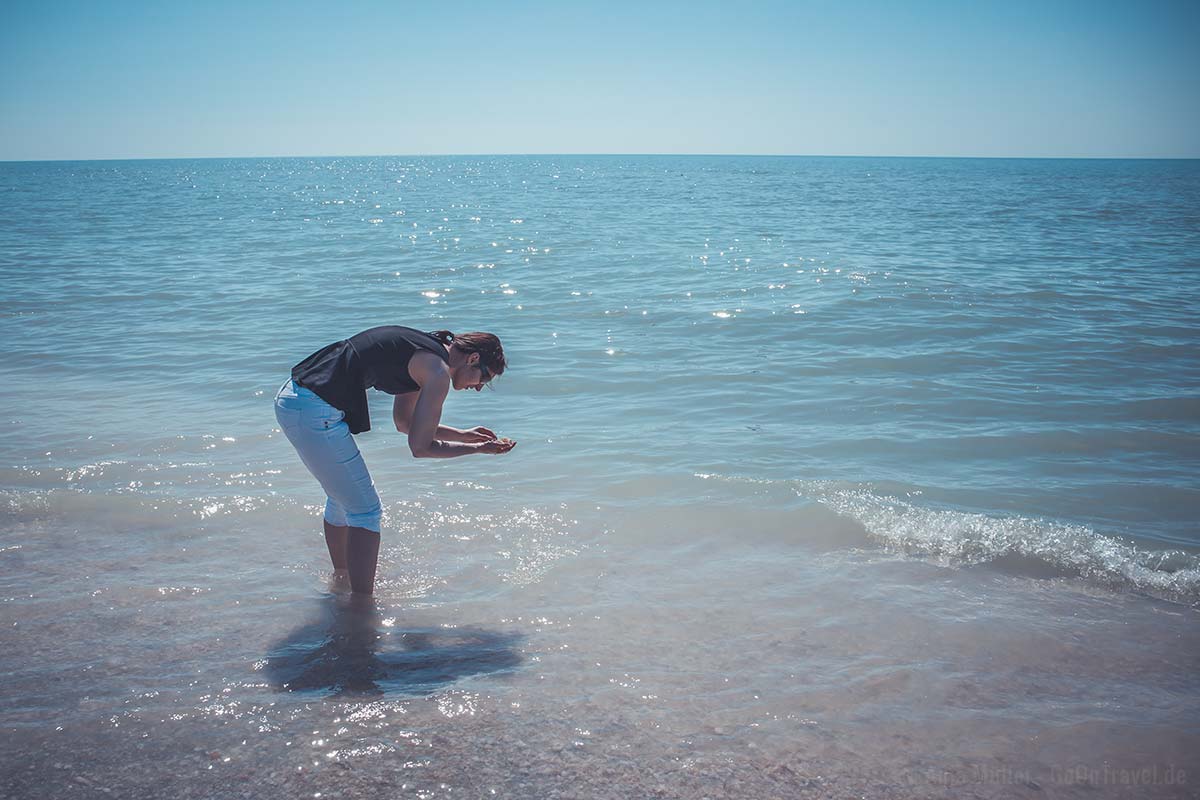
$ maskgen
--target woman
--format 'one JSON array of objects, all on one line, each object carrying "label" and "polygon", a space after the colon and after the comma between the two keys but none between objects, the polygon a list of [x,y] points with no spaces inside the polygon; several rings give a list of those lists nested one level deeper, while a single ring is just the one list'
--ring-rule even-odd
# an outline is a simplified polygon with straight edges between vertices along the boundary
[{"label": "woman", "polygon": [[481,426],[463,430],[439,424],[443,403],[450,388],[480,390],[496,375],[502,374],[507,364],[500,341],[494,334],[479,332],[457,335],[444,330],[427,333],[401,326],[375,327],[319,350],[296,365],[275,399],[276,416],[282,429],[327,494],[323,523],[326,542],[335,571],[347,571],[353,593],[372,594],[380,539],[381,504],[368,471],[352,435],[371,429],[366,391],[370,387],[395,395],[393,417],[397,429],[407,435],[413,457],[449,458],[474,453],[505,454],[516,444]]}]

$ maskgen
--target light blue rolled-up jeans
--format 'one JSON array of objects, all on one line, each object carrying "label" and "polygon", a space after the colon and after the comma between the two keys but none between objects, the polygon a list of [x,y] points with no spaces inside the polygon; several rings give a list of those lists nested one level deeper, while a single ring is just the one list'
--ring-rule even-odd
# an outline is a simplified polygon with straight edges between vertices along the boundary
[{"label": "light blue rolled-up jeans", "polygon": [[275,414],[282,430],[297,451],[302,461],[323,487],[327,496],[324,518],[330,525],[359,527],[378,532],[382,515],[380,501],[367,467],[341,411],[333,407],[313,392],[288,380],[281,388],[275,397]]}]

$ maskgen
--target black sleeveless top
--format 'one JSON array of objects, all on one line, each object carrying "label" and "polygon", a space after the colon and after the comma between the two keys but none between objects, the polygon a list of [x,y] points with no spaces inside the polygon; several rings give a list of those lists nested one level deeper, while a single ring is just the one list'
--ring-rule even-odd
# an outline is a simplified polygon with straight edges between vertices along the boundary
[{"label": "black sleeveless top", "polygon": [[449,364],[447,350],[434,335],[403,326],[382,326],[369,329],[347,339],[329,345],[317,351],[292,368],[291,375],[294,383],[312,391],[332,406],[344,412],[350,431],[355,434],[370,430],[370,422],[366,389],[373,388],[395,395],[418,390],[420,386],[409,376],[408,365],[411,358],[419,349],[434,353]]}]

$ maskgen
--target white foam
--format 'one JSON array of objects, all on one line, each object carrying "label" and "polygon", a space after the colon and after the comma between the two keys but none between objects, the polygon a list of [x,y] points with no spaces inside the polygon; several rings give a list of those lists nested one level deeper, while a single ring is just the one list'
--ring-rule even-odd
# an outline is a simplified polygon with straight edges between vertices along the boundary
[{"label": "white foam", "polygon": [[1200,603],[1200,556],[1177,550],[1150,550],[1101,534],[1085,526],[1016,516],[1000,517],[959,511],[924,508],[900,499],[883,497],[862,491],[835,489],[805,493],[831,508],[860,522],[872,535],[891,548],[961,564],[980,564],[1015,555],[1039,560],[1047,565],[1110,584],[1125,584],[1162,598],[1188,603]]},{"label": "white foam", "polygon": [[813,501],[862,525],[868,535],[888,548],[948,564],[965,566],[991,563],[1014,557],[1047,566],[1046,572],[1057,571],[1084,577],[1115,588],[1131,588],[1166,600],[1200,606],[1200,555],[1177,549],[1149,549],[1098,532],[1086,526],[1023,516],[998,516],[954,510],[923,507],[902,498],[879,495],[858,485],[841,482],[782,481],[694,472],[694,477],[731,484],[786,485],[800,497]]}]

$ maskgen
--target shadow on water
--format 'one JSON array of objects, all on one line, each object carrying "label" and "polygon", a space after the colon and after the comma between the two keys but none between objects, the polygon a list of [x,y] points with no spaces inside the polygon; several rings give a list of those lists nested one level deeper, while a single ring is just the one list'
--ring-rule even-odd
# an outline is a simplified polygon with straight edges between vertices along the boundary
[{"label": "shadow on water", "polygon": [[424,695],[468,676],[499,673],[515,669],[523,661],[516,648],[523,635],[470,628],[407,628],[385,625],[379,604],[373,597],[348,594],[329,594],[321,599],[318,619],[293,631],[268,651],[264,671],[279,691],[328,693],[334,696]]}]

